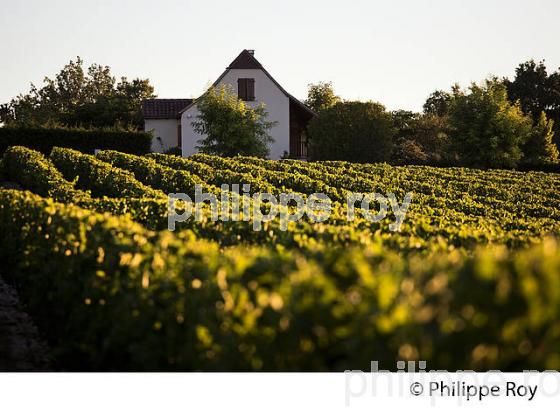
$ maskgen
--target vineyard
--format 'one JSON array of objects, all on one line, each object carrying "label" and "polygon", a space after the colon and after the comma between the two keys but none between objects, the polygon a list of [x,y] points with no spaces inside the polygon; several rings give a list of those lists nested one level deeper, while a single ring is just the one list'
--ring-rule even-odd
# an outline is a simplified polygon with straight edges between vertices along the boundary
[{"label": "vineyard", "polygon": [[[0,178],[18,189],[0,189],[0,276],[14,285],[48,343],[58,367],[71,370],[258,370],[314,371],[368,369],[372,360],[392,370],[397,360],[426,360],[428,369],[560,369],[560,251],[556,236],[560,229],[560,175],[531,172],[327,162],[272,161],[249,157],[224,158],[200,154],[187,158],[158,154],[140,156],[104,150],[94,156],[65,148],[54,148],[48,156],[24,147],[9,147],[2,158]],[[270,220],[257,232],[247,221],[214,221],[207,206],[201,221],[181,221],[174,232],[168,232],[168,193],[195,194],[195,185],[217,195],[222,184],[250,184],[251,192],[325,194],[333,201],[330,219],[318,224],[304,218],[281,231],[278,220]],[[413,197],[399,232],[391,231],[392,218],[372,223],[360,212],[353,221],[346,220],[348,193],[392,193],[401,200],[409,192]]]}]

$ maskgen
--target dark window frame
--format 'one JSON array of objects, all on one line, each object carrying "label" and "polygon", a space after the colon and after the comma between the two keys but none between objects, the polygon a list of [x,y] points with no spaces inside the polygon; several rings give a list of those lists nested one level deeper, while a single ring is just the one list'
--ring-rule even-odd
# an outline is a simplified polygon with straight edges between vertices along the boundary
[{"label": "dark window frame", "polygon": [[238,78],[237,83],[238,81],[238,98],[244,101],[255,101],[255,78]]}]

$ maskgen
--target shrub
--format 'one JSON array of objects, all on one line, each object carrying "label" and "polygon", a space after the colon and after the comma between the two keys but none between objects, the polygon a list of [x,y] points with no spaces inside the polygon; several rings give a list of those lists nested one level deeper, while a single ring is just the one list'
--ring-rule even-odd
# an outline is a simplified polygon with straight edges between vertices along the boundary
[{"label": "shrub", "polygon": [[[327,183],[322,180],[326,175],[322,172],[319,178],[312,178],[308,174],[318,175],[316,173],[301,164],[305,164],[300,161],[276,161],[266,160],[255,157],[248,157],[238,156],[234,158],[224,158],[202,154],[194,154],[190,159],[204,163],[221,170],[227,169],[242,172],[256,178],[261,179],[273,187],[269,192],[282,191],[286,192],[291,191],[298,192],[304,194],[310,194],[320,192],[330,196],[333,199],[345,200],[338,190],[333,188]],[[297,165],[302,165],[306,170],[304,171]]]},{"label": "shrub", "polygon": [[68,181],[77,179],[76,184],[78,188],[91,191],[93,196],[124,197],[146,197],[151,198],[164,197],[163,193],[147,186],[136,180],[133,173],[114,167],[107,163],[96,159],[93,155],[84,154],[74,150],[66,148],[54,147],[50,155],[51,160]]},{"label": "shrub", "polygon": [[40,195],[51,197],[60,202],[77,202],[89,199],[89,193],[75,189],[73,183],[66,180],[49,159],[45,158],[42,154],[25,147],[14,146],[8,148],[4,153],[2,162],[4,168],[5,178],[11,182],[15,182],[32,191]]},{"label": "shrub", "polygon": [[215,166],[200,159],[209,158],[225,162],[229,161],[229,159],[206,155],[207,154],[197,154],[191,157],[187,158],[168,156],[155,153],[147,155],[161,164],[171,168],[190,172],[195,174],[208,183],[218,187],[224,184],[239,184],[241,190],[243,184],[251,184],[251,193],[258,192],[264,192],[275,193],[279,190],[275,186],[268,183],[262,179],[245,172],[240,172],[230,169],[223,169],[225,167]]},{"label": "shrub", "polygon": [[394,130],[392,126],[391,116],[380,103],[369,102],[341,102],[323,110],[311,120],[308,129],[310,157],[314,160],[341,160],[355,162],[381,162],[389,160],[393,147],[393,140]]},{"label": "shrub", "polygon": [[[49,195],[57,201],[68,204],[73,203],[77,204],[81,207],[99,212],[108,212],[115,215],[127,215],[151,230],[161,230],[167,228],[168,203],[166,198],[91,198],[87,192],[76,189],[73,184],[65,180],[62,175],[49,160],[39,153],[23,147],[11,147],[5,152],[6,162],[10,164],[10,180],[39,195]],[[280,243],[296,246],[297,242],[292,234],[288,233],[272,236],[266,230],[255,234],[247,223],[211,221],[211,212],[208,206],[203,206],[202,221],[196,221],[192,218],[178,225],[179,230],[191,229],[201,236],[217,241],[223,245],[230,245],[242,241],[246,243]],[[181,177],[185,177],[186,173],[163,167],[155,166],[160,174],[171,174],[178,173],[176,180],[181,181]],[[323,239],[338,240],[332,237],[332,233],[327,228],[320,235]],[[128,154],[104,152],[105,155],[110,154],[127,158]],[[132,157],[141,163],[148,162],[146,157]],[[277,221],[270,223],[270,229],[278,230]],[[304,225],[309,234],[313,233],[308,225]],[[138,170],[143,167],[137,166]]]},{"label": "shrub", "polygon": [[148,133],[125,131],[99,130],[70,129],[60,128],[30,128],[4,127],[0,130],[0,155],[10,146],[24,146],[41,152],[48,155],[54,146],[71,148],[86,153],[93,154],[96,149],[109,149],[141,155],[150,152],[152,134]]},{"label": "shrub", "polygon": [[[301,192],[323,187],[342,194],[344,188],[357,192],[393,192],[400,201],[406,191],[414,194],[400,233],[387,231],[392,218],[373,224],[359,216],[353,223],[346,220],[344,199],[333,201],[333,211],[327,223],[313,224],[304,219],[281,232],[275,219],[256,232],[244,221],[210,221],[206,211],[202,222],[191,219],[178,225],[181,232],[149,232],[166,227],[166,197],[90,198],[65,205],[24,192],[0,190],[0,273],[17,286],[23,303],[47,337],[58,369],[87,370],[334,370],[367,368],[371,359],[379,359],[382,366],[393,366],[396,360],[427,360],[429,368],[518,370],[560,367],[557,351],[560,335],[557,324],[560,313],[560,257],[558,240],[543,238],[560,230],[560,178],[542,173],[417,166],[395,167],[384,164],[357,164],[335,161],[318,162],[270,161],[248,157],[222,158],[200,154],[187,159],[163,155],[139,157],[105,151],[100,156],[114,157],[146,179],[157,178],[153,169],[171,174],[182,166],[216,177],[223,170],[234,170],[239,177],[270,181],[278,189],[288,185]],[[103,181],[97,192],[111,189],[127,194],[139,183],[133,174],[84,153],[58,148],[51,153],[65,158],[60,164],[75,176]],[[32,169],[48,188],[56,183],[44,176],[57,170],[43,167],[44,157],[23,148],[13,148],[10,155],[24,153],[20,181],[44,193],[43,185],[30,179]],[[108,169],[118,173],[115,184],[105,176]],[[172,161],[159,169],[151,159]],[[12,168],[19,164],[15,155]]]},{"label": "shrub", "polygon": [[210,181],[216,178],[216,168],[206,164],[192,160],[192,158],[186,158],[173,156],[157,153],[150,153],[145,156],[154,160],[159,164],[170,168],[184,170],[197,175],[206,181]]},{"label": "shrub", "polygon": [[319,370],[366,369],[374,358],[383,366],[394,366],[395,360],[427,360],[429,369],[493,369],[509,370],[559,368],[557,347],[560,342],[557,321],[560,310],[560,255],[557,242],[551,240],[516,253],[496,246],[474,251],[472,255],[448,249],[421,255],[404,256],[379,246],[336,248],[315,247],[304,256],[293,250],[238,247],[222,250],[215,244],[198,240],[189,231],[178,234],[149,232],[126,217],[112,217],[52,202],[24,192],[1,190],[0,195],[0,267],[20,288],[20,295],[48,339],[58,365],[68,370]]},{"label": "shrub", "polygon": [[4,154],[2,162],[5,166],[6,180],[16,183],[38,195],[51,197],[58,202],[69,204],[75,203],[82,207],[100,212],[109,212],[116,215],[123,215],[128,214],[132,219],[141,223],[151,230],[160,230],[167,227],[167,199],[119,198],[91,198],[87,191],[76,189],[73,183],[67,181],[51,161],[40,153],[24,147],[10,147]]},{"label": "shrub", "polygon": [[184,170],[177,170],[158,164],[153,158],[135,156],[114,151],[102,151],[97,154],[98,158],[119,168],[132,172],[136,178],[143,183],[166,193],[184,193],[194,198],[196,184],[200,186],[203,192],[213,192],[217,191],[213,187],[209,187],[201,178]]},{"label": "shrub", "polygon": [[174,147],[170,148],[163,152],[167,155],[178,156],[182,156],[182,149],[179,147]]}]

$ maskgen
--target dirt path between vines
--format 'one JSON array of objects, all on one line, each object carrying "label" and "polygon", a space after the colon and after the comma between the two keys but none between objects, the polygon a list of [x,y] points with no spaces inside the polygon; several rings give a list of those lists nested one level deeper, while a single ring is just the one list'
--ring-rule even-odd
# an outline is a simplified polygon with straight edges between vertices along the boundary
[{"label": "dirt path between vines", "polygon": [[23,311],[17,295],[17,292],[0,277],[0,371],[44,371],[49,370],[48,351],[46,343],[40,339],[39,334],[36,327],[29,316]]}]

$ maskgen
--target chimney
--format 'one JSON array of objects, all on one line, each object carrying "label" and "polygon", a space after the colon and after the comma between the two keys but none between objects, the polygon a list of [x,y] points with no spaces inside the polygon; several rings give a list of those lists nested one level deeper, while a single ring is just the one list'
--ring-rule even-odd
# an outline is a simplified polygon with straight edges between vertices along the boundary
[{"label": "chimney", "polygon": [[252,49],[248,49],[247,51],[249,54],[254,56],[254,50]]}]

